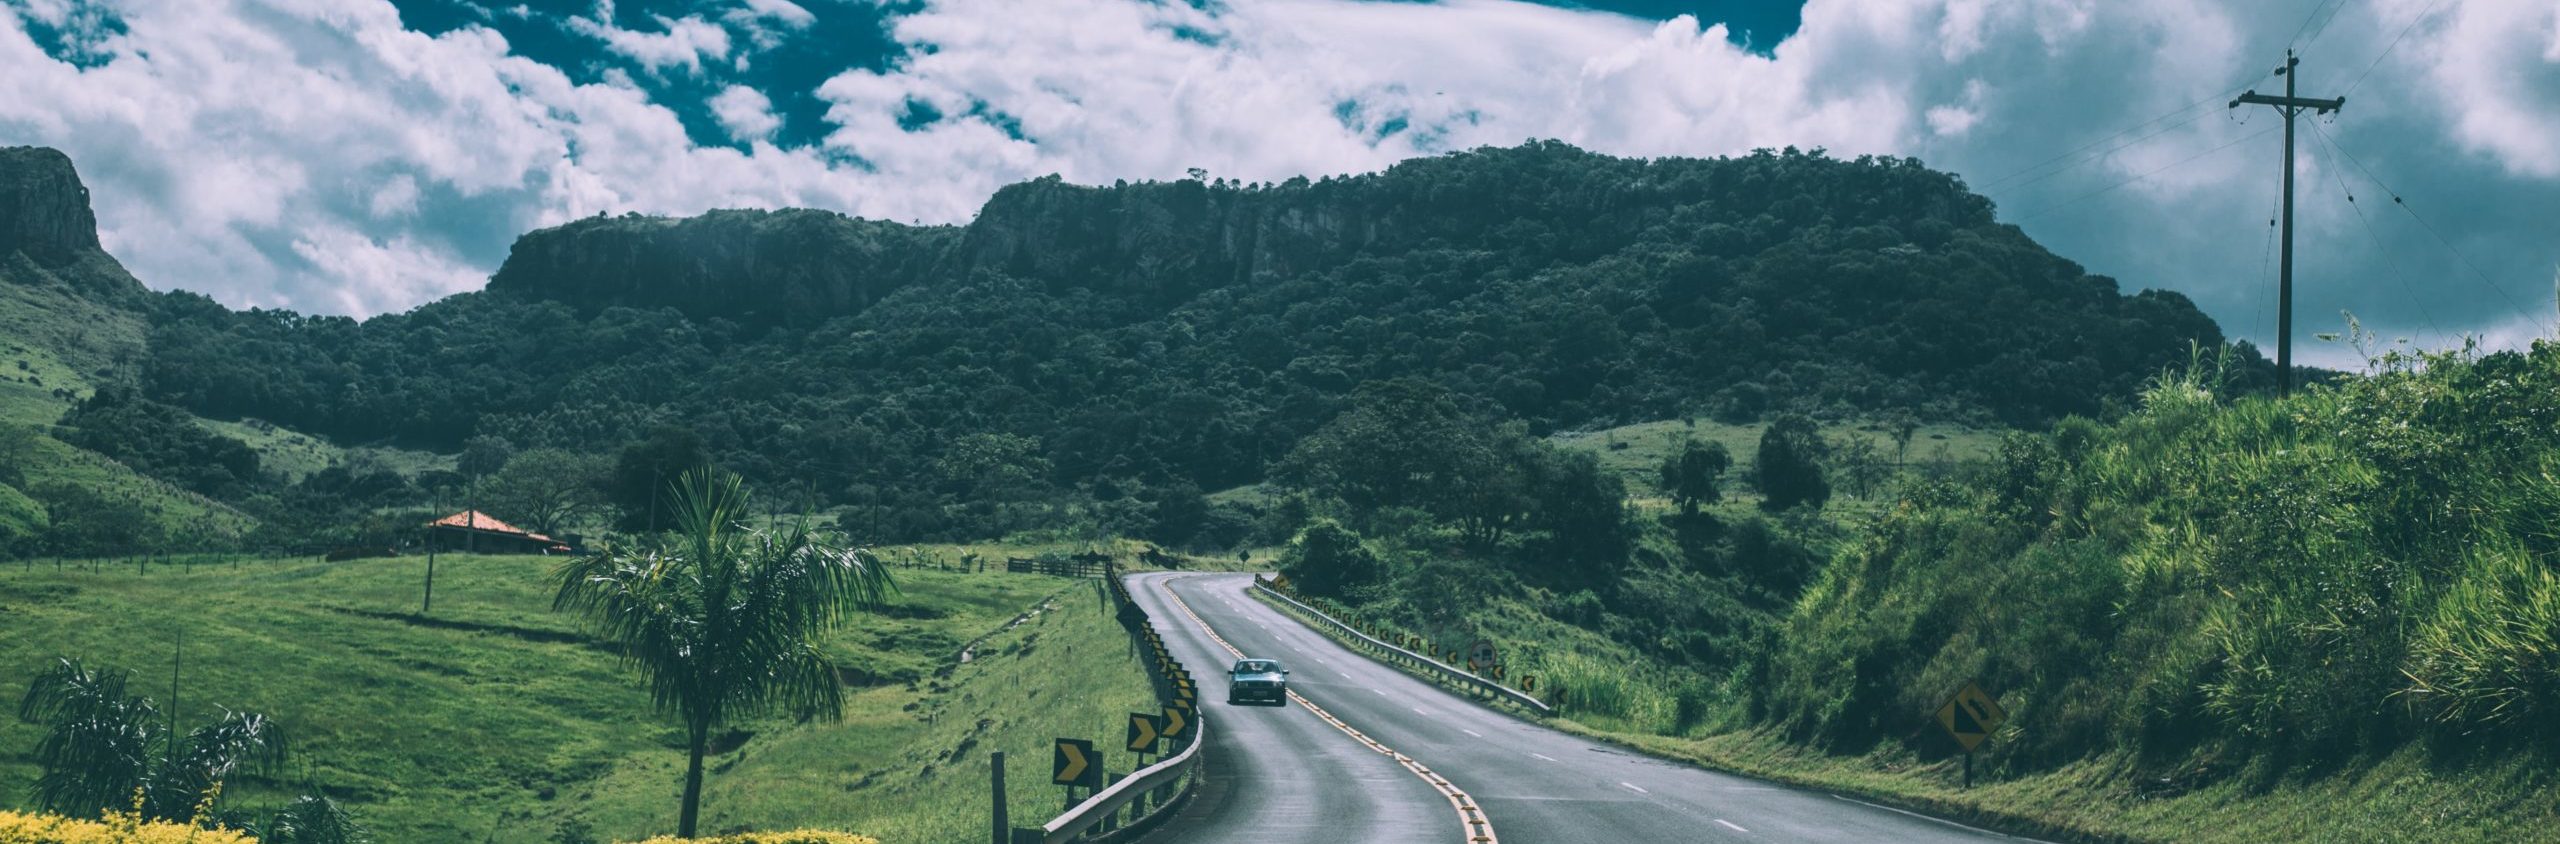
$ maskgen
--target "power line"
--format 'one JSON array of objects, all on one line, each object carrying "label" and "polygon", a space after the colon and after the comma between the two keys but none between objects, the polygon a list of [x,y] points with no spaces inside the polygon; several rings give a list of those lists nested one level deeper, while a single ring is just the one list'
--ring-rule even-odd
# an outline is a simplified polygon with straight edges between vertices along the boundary
[{"label": "power line", "polygon": [[2346,5],[2345,0],[2340,0],[2337,4],[2312,32],[2307,40],[2302,40],[2297,51],[2307,52],[2311,46],[2317,43],[2330,26],[2343,11]]},{"label": "power line", "polygon": [[[2232,93],[2245,88],[2248,83],[2244,81],[2238,85],[2226,86],[2224,92],[2163,113],[2019,170],[2007,174],[1977,186],[1977,191],[1985,191],[2067,159],[2154,124],[2198,109],[2213,102],[2225,99]],[[2053,172],[2058,173],[2131,145],[2130,143],[2067,163]],[[2177,124],[2184,125],[2193,119]],[[2140,143],[2141,138],[2131,143]]]},{"label": "power line", "polygon": [[[2297,48],[2302,46],[2303,37],[2305,32],[2310,30],[2312,22],[2319,18],[2322,10],[2328,6],[2333,0],[2320,0],[2306,17],[2295,33],[2288,42],[2288,48]],[[2334,0],[2339,3],[2343,9],[2343,0]]]},{"label": "power line", "polygon": [[2333,149],[2353,164],[2378,188],[2392,197],[2393,203],[2405,212],[2479,278],[2487,286],[2494,290],[2522,316],[2539,330],[2551,330],[2549,326],[2530,310],[2526,308],[2448,239],[2424,217],[2418,214],[2405,198],[2386,184],[2355,156],[2321,130],[2315,122],[2312,129]]},{"label": "power line", "polygon": [[2344,181],[2342,169],[2334,166],[2339,156],[2335,145],[2328,140],[2324,132],[2315,129],[2315,137],[2321,146],[2330,150],[2329,166],[2322,168],[2329,171],[2345,199],[2367,232],[2370,239],[2389,265],[2395,279],[2408,297],[2430,332],[2441,340],[2445,334],[2432,320],[2431,314],[2410,284],[2406,273],[2363,213],[2353,194]]},{"label": "power line", "polygon": [[2420,21],[2425,19],[2442,0],[2430,0],[2427,6],[2407,23],[2391,42],[2355,80],[2347,89],[2347,94],[2352,94],[2383,60],[2401,43]]},{"label": "power line", "polygon": [[2020,224],[2049,215],[2081,202],[2110,192],[2168,170],[2173,169],[2240,144],[2272,133],[2276,127],[2270,127],[2253,134],[2247,135],[2170,164],[2115,183],[2108,186],[2073,198],[2069,200],[2040,208],[2036,213],[2019,218],[2015,224]]}]

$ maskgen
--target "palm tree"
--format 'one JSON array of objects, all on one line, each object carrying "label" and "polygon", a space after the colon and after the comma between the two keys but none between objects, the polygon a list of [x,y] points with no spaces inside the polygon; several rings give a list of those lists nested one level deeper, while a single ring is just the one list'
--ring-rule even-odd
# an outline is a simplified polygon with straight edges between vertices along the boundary
[{"label": "palm tree", "polygon": [[737,719],[783,709],[800,718],[840,719],[843,698],[833,666],[818,652],[816,638],[837,626],[848,612],[880,607],[896,589],[887,571],[867,550],[836,548],[814,535],[806,515],[789,526],[763,532],[748,528],[748,501],[735,474],[699,469],[683,475],[675,495],[676,529],[651,548],[610,550],[569,562],[558,571],[555,608],[581,613],[597,635],[618,645],[626,660],[647,676],[656,709],[678,715],[687,728],[689,757],[678,834],[689,839],[696,831],[705,752],[713,731]]},{"label": "palm tree", "polygon": [[34,756],[41,772],[34,784],[34,795],[43,809],[73,816],[93,816],[106,808],[130,806],[138,790],[143,798],[142,814],[155,819],[184,820],[214,786],[244,767],[267,772],[281,771],[286,755],[285,735],[274,721],[255,713],[225,711],[221,717],[178,738],[149,699],[126,695],[126,673],[91,669],[66,657],[33,680],[18,710],[21,720],[45,727]]}]

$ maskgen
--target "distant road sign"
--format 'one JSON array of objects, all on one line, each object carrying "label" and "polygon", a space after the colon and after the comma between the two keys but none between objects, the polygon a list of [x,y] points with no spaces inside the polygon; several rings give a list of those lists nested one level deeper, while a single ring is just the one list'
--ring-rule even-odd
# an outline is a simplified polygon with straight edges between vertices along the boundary
[{"label": "distant road sign", "polygon": [[1053,760],[1053,784],[1099,787],[1102,769],[1100,755],[1094,751],[1090,740],[1057,738]]},{"label": "distant road sign", "polygon": [[1993,698],[1973,682],[1968,681],[1937,711],[1937,717],[1943,728],[1969,753],[1981,744],[2006,719],[2006,713]]}]

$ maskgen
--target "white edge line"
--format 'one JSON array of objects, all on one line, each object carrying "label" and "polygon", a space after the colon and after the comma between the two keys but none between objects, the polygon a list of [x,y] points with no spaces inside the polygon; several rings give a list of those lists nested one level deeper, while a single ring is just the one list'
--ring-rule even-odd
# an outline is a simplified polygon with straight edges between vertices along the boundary
[{"label": "white edge line", "polygon": [[2006,839],[2016,838],[2006,834],[1899,808],[1858,799],[1831,792],[1832,797],[1840,800],[1908,816],[1965,830]]}]

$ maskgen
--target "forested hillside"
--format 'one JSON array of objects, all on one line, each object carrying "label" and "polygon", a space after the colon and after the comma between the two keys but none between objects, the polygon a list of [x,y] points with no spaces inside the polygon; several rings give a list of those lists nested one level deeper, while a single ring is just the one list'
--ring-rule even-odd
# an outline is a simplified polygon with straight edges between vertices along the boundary
[{"label": "forested hillside", "polygon": [[1789,410],[1835,417],[1897,409],[1936,419],[2025,424],[2105,410],[2194,346],[2221,347],[2221,332],[2177,293],[2126,293],[1995,221],[1989,202],[1915,161],[1769,151],[1732,159],[1619,159],[1550,142],[1409,161],[1377,174],[1247,185],[1215,179],[1089,187],[1045,179],[1002,189],[969,227],[911,227],[808,211],[720,212],[693,219],[596,218],[526,235],[486,290],[367,320],[227,309],[197,294],[169,293],[147,303],[148,353],[125,371],[141,399],[221,420],[255,419],[349,443],[391,443],[452,453],[470,442],[605,455],[680,427],[715,460],[887,538],[984,535],[1063,523],[1211,546],[1240,540],[1249,514],[1211,512],[1199,492],[1262,480],[1274,462],[1342,410],[1360,384],[1408,378],[1444,387],[1471,415],[1520,420],[1533,432],[1693,415],[1745,421]]}]

